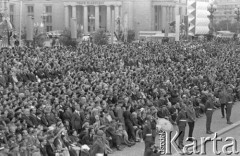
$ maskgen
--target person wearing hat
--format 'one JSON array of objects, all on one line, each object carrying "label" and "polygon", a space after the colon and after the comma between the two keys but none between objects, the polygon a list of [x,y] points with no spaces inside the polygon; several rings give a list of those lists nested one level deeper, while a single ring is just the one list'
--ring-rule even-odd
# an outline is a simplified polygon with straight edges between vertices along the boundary
[{"label": "person wearing hat", "polygon": [[106,148],[104,136],[105,135],[103,131],[102,130],[98,130],[96,134],[96,138],[90,150],[90,152],[89,156],[96,156],[97,154],[101,154],[105,156],[107,156],[106,150],[107,150]]},{"label": "person wearing hat", "polygon": [[221,108],[222,118],[225,118],[226,104],[228,103],[227,99],[228,101],[228,96],[226,87],[224,86],[222,86],[222,89],[220,93],[219,94],[219,101],[221,105]]},{"label": "person wearing hat", "polygon": [[178,145],[179,149],[183,149],[184,145],[183,143],[185,132],[186,125],[187,121],[188,117],[187,119],[186,105],[183,103],[181,103],[181,108],[179,109],[181,109],[179,113],[178,114],[178,118],[177,116],[176,122],[178,126],[179,134],[178,143],[179,141]]},{"label": "person wearing hat", "polygon": [[212,134],[213,132],[211,130],[212,114],[213,116],[214,104],[213,96],[210,92],[208,95],[207,93],[207,98],[205,106],[207,107],[205,107],[206,117],[206,133],[208,134]]},{"label": "person wearing hat", "polygon": [[145,122],[143,126],[143,140],[145,144],[145,151],[147,151],[147,150],[151,145],[152,144],[154,143],[152,136],[151,121],[149,120],[145,120]]},{"label": "person wearing hat", "polygon": [[232,124],[231,120],[230,120],[232,109],[233,102],[234,100],[232,87],[231,89],[230,85],[227,89],[227,97],[226,110],[226,114],[227,124]]},{"label": "person wearing hat", "polygon": [[192,141],[194,140],[192,136],[195,124],[196,116],[195,110],[193,106],[193,104],[190,100],[187,104],[186,111],[188,119],[189,132],[188,137],[188,141]]}]

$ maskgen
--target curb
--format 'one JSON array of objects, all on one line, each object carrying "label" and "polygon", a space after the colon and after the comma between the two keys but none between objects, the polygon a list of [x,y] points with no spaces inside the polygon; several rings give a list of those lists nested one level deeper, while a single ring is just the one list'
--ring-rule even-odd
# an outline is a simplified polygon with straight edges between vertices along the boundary
[{"label": "curb", "polygon": [[[233,124],[222,129],[218,131],[213,134],[210,135],[204,138],[210,137],[208,138],[213,138],[215,135],[215,133],[219,134],[217,135],[220,136],[226,133],[231,130],[236,128],[236,127],[240,126],[240,121],[239,121],[235,123],[233,123]],[[179,156],[184,155],[180,153],[176,153],[172,155],[175,156]],[[203,142],[204,143],[199,142],[201,143],[197,144],[197,148],[199,148],[199,146],[201,146],[205,143]]]}]

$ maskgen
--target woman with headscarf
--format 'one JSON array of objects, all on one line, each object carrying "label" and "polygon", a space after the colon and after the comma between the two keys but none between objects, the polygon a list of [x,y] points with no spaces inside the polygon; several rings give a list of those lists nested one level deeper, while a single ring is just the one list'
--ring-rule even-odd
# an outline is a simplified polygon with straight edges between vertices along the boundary
[{"label": "woman with headscarf", "polygon": [[104,135],[105,135],[103,131],[102,130],[98,130],[95,137],[96,137],[92,147],[91,146],[90,152],[90,156],[96,156],[97,154],[101,154],[105,156],[107,156],[107,153],[105,144],[105,140]]}]

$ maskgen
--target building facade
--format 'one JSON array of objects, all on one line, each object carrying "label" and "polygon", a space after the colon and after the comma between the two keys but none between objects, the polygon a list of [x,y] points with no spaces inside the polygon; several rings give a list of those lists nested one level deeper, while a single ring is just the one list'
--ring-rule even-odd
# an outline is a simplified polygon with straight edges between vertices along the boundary
[{"label": "building facade", "polygon": [[217,5],[217,9],[215,13],[214,14],[215,18],[216,16],[216,22],[219,22],[225,20],[230,20],[228,21],[232,23],[237,21],[236,20],[235,18],[237,16],[235,15],[234,10],[239,4],[240,6],[240,0],[216,0]]},{"label": "building facade", "polygon": [[115,20],[119,19],[121,27],[127,29],[131,29],[136,32],[141,31],[160,31],[164,30],[167,24],[175,20],[175,15],[178,14],[183,16],[187,14],[186,5],[186,0],[30,0],[32,1],[26,0],[9,0],[9,15],[11,16],[11,20],[14,27],[17,32],[20,28],[20,21],[22,21],[22,28],[26,27],[26,20],[28,16],[32,16],[34,18],[34,22],[37,23],[43,22],[46,31],[61,30],[66,29],[64,28],[70,29],[71,25],[71,20],[75,19],[77,24],[77,28],[85,33],[91,32],[91,28],[94,30],[101,28],[105,29],[106,31],[110,31],[112,27],[116,26]]}]

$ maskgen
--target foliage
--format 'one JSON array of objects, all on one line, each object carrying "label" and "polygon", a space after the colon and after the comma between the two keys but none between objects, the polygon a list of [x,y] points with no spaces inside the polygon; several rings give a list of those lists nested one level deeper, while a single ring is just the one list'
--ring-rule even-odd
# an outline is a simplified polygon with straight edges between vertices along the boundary
[{"label": "foliage", "polygon": [[35,45],[39,47],[43,47],[44,46],[44,42],[46,39],[46,35],[44,34],[40,34],[34,37],[35,43]]},{"label": "foliage", "polygon": [[130,43],[135,40],[135,31],[133,30],[128,30],[128,34],[127,41]]},{"label": "foliage", "polygon": [[[128,33],[127,42],[130,43],[135,40],[135,31],[133,30],[128,30]],[[124,35],[123,31],[120,31],[119,36],[120,39],[119,40],[123,42],[124,42]]]},{"label": "foliage", "polygon": [[93,35],[93,42],[98,45],[104,45],[108,44],[108,38],[107,34],[106,34],[104,29],[98,29]]},{"label": "foliage", "polygon": [[60,36],[59,40],[61,44],[65,46],[69,46],[76,47],[77,46],[77,42],[71,39],[71,31],[67,29],[66,29],[62,32],[64,33]]},{"label": "foliage", "polygon": [[223,31],[228,30],[232,32],[237,32],[238,28],[238,26],[237,22],[231,23],[231,21],[227,20],[223,20],[217,23],[214,23],[215,32],[216,31]]}]

